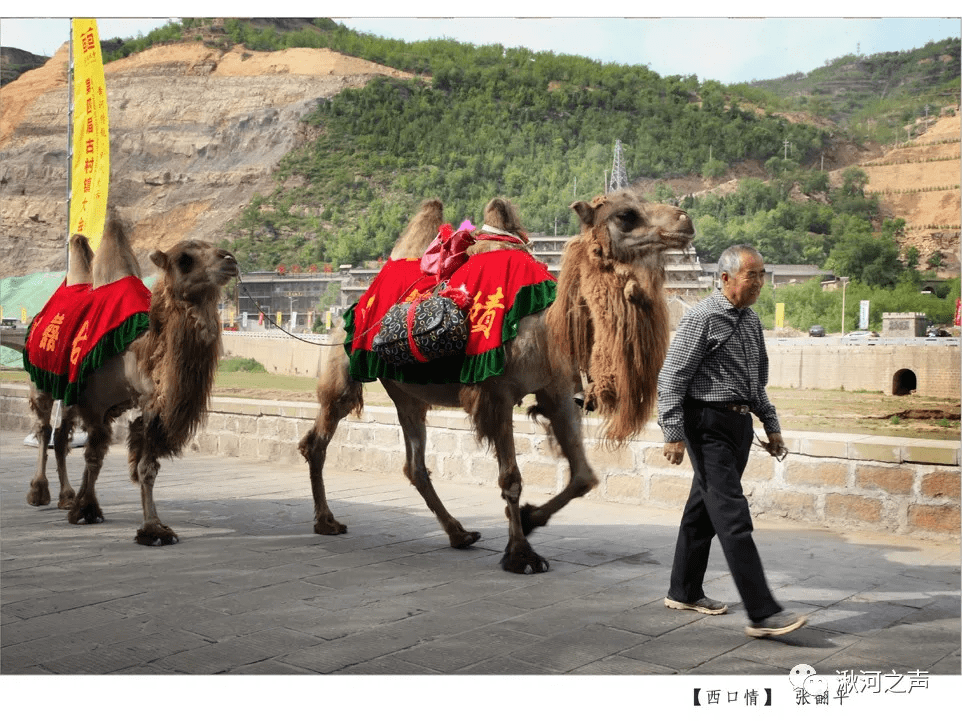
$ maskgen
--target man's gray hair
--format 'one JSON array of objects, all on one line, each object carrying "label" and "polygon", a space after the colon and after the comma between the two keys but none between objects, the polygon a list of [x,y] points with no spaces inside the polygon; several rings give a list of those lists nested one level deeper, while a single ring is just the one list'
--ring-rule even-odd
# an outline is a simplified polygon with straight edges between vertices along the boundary
[{"label": "man's gray hair", "polygon": [[717,272],[719,279],[724,272],[731,276],[736,275],[742,266],[743,255],[750,255],[761,258],[760,254],[755,248],[750,245],[744,244],[738,244],[730,247],[723,251],[720,256],[718,261]]}]

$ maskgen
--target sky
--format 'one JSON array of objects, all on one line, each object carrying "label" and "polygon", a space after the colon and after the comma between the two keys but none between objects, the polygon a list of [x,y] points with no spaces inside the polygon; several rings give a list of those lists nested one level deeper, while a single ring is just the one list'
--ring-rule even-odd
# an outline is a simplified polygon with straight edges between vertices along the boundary
[{"label": "sky", "polygon": [[[698,3],[690,4],[693,14],[687,17],[636,17],[649,6],[612,0],[603,5],[608,17],[559,17],[558,3],[492,0],[484,4],[484,17],[450,17],[452,3],[416,2],[403,5],[406,17],[389,17],[397,12],[398,3],[331,3],[323,0],[308,7],[313,15],[329,17],[357,31],[409,41],[443,37],[479,45],[493,44],[582,56],[604,62],[644,65],[660,75],[695,75],[700,81],[715,80],[726,84],[776,78],[796,72],[809,72],[836,58],[857,52],[865,55],[917,48],[930,41],[960,36],[962,11],[951,2],[927,2],[924,9],[933,15],[921,17],[857,17],[858,2],[806,2],[807,18],[762,16],[772,3],[732,2],[724,7],[733,17],[697,16]],[[163,3],[171,18],[118,18],[117,4],[94,0],[83,8],[96,18],[101,39],[136,37],[183,15],[234,16],[264,14],[263,4],[174,0]],[[51,56],[67,38],[71,2],[44,2],[45,18],[0,17],[0,44]],[[270,7],[276,16],[301,16],[307,14],[303,2],[276,0]],[[346,17],[336,14],[346,7],[367,17]],[[473,5],[466,4],[456,9],[469,14]],[[592,6],[581,2],[578,9]]]}]

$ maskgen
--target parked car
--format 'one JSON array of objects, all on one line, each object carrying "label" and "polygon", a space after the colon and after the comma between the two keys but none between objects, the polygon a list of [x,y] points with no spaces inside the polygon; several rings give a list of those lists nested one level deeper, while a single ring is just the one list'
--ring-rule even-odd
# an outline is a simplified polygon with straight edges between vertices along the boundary
[{"label": "parked car", "polygon": [[825,337],[825,328],[821,325],[812,325],[809,330],[809,337]]},{"label": "parked car", "polygon": [[858,330],[847,333],[844,337],[847,339],[858,339],[877,338],[879,337],[878,333],[870,330]]}]

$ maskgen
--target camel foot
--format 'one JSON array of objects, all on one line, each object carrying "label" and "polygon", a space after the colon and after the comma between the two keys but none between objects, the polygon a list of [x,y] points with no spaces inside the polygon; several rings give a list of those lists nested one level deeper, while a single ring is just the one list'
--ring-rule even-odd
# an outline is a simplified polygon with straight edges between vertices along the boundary
[{"label": "camel foot", "polygon": [[135,539],[136,543],[146,546],[157,546],[172,545],[178,543],[179,539],[174,531],[162,523],[151,523],[138,530]]},{"label": "camel foot", "polygon": [[526,504],[521,507],[520,513],[523,535],[528,536],[535,528],[547,525],[550,517],[541,512],[539,508],[531,504]]},{"label": "camel foot", "polygon": [[526,541],[521,544],[515,546],[509,543],[501,560],[501,568],[512,573],[523,574],[542,573],[549,569],[549,562],[537,554]]},{"label": "camel foot", "polygon": [[347,532],[347,527],[339,522],[330,515],[324,518],[316,520],[314,526],[314,533],[321,535],[339,535]]},{"label": "camel foot", "polygon": [[68,510],[71,508],[75,499],[75,492],[71,490],[71,491],[65,493],[63,492],[59,495],[58,504],[58,509]]},{"label": "camel foot", "polygon": [[68,523],[75,524],[96,524],[103,523],[104,517],[99,505],[95,502],[90,504],[79,505],[75,499],[67,515]]},{"label": "camel foot", "polygon": [[26,499],[28,504],[32,506],[44,506],[49,504],[51,499],[47,480],[41,481],[32,481]]},{"label": "camel foot", "polygon": [[452,548],[461,549],[469,548],[471,546],[481,538],[480,532],[470,532],[462,530],[454,534],[449,534],[449,540]]}]

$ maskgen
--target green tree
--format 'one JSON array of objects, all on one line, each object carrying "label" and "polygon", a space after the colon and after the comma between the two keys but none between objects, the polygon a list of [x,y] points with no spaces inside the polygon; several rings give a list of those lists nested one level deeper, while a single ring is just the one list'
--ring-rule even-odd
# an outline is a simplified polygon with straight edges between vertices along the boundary
[{"label": "green tree", "polygon": [[728,165],[719,159],[716,158],[704,163],[701,168],[701,175],[707,179],[716,179],[724,175],[728,169]]}]

